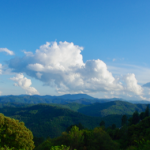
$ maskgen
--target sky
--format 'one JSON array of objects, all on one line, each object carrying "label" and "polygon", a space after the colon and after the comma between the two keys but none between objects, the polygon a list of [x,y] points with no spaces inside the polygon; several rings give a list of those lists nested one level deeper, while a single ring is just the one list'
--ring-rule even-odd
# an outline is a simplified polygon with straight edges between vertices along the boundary
[{"label": "sky", "polygon": [[150,0],[139,0],[106,0],[108,1],[100,0],[54,0],[38,0],[34,1],[28,0],[1,0],[0,3],[0,95],[19,95],[23,94],[36,95],[57,95],[83,93],[99,98],[121,98],[129,100],[150,100],[150,41],[150,18],[149,20],[150,12]]}]

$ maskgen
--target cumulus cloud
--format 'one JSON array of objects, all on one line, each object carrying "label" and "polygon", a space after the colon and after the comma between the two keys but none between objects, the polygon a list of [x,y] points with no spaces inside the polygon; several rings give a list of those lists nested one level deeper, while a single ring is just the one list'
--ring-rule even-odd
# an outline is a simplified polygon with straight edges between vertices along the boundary
[{"label": "cumulus cloud", "polygon": [[136,79],[133,74],[125,76],[124,79],[124,83],[120,81],[120,78],[115,78],[112,74],[108,69],[106,64],[101,60],[89,60],[84,63],[83,58],[81,52],[84,48],[65,41],[66,42],[61,42],[57,43],[57,42],[50,43],[48,42],[40,47],[40,48],[36,50],[34,54],[31,52],[24,52],[25,56],[21,58],[14,58],[9,61],[9,67],[13,69],[13,71],[19,73],[23,72],[30,76],[31,76],[41,81],[46,85],[53,87],[60,93],[87,93],[108,92],[114,94],[114,93],[118,94],[119,91],[129,91],[138,95],[142,94],[142,88],[138,84]]},{"label": "cumulus cloud", "polygon": [[124,76],[128,74],[129,73],[134,73],[136,75],[136,79],[138,79],[138,82],[143,85],[144,84],[150,82],[149,75],[150,77],[150,68],[146,67],[133,65],[129,64],[123,64],[117,63],[119,64],[115,64],[112,66],[109,65],[108,67],[109,71],[110,71],[116,76],[124,75]]},{"label": "cumulus cloud", "polygon": [[135,74],[130,74],[126,75],[124,79],[125,79],[127,91],[128,90],[132,92],[133,92],[138,95],[142,95],[143,90],[141,86],[139,85],[138,85],[136,77],[135,79]]},{"label": "cumulus cloud", "polygon": [[10,55],[14,55],[14,52],[6,48],[0,48],[0,52],[5,52]]},{"label": "cumulus cloud", "polygon": [[16,77],[10,78],[11,80],[15,81],[14,85],[17,86],[18,86],[25,90],[27,92],[25,93],[31,95],[35,94],[39,94],[39,92],[33,87],[31,87],[32,82],[30,81],[32,80],[26,78],[26,76],[25,78],[23,74],[17,74]]}]

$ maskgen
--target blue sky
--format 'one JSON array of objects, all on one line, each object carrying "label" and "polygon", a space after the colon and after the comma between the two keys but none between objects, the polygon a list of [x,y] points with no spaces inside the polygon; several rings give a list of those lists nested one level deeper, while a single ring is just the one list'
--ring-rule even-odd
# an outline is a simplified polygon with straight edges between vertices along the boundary
[{"label": "blue sky", "polygon": [[[0,65],[0,87],[1,95],[36,94],[47,95],[59,95],[69,93],[85,93],[96,97],[103,98],[120,97],[126,99],[142,99],[149,100],[149,88],[150,76],[150,41],[149,43],[150,35],[150,18],[149,20],[150,12],[149,8],[150,1],[146,0],[145,1],[135,0],[130,1],[110,0],[105,1],[103,0],[75,0],[77,1],[61,0],[52,1],[46,0],[38,0],[34,1],[24,0],[4,0],[0,2]],[[39,52],[35,52],[38,48]]]}]

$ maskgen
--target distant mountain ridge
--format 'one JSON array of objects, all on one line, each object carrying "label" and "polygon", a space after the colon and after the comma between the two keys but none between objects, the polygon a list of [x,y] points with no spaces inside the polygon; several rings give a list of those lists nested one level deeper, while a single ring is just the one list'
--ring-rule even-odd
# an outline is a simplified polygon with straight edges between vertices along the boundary
[{"label": "distant mountain ridge", "polygon": [[66,95],[56,96],[46,95],[42,96],[38,95],[31,95],[33,96],[27,95],[16,95],[18,96],[12,95],[4,96],[0,96],[0,103],[18,103],[24,103],[33,104],[46,103],[65,104],[74,102],[72,103],[74,103],[87,104],[85,105],[96,103],[103,103],[113,101],[119,100],[122,101],[126,101],[135,104],[150,104],[150,102],[148,101],[141,100],[139,101],[132,101],[126,100],[119,98],[115,98],[107,99],[103,98],[101,99],[95,98],[86,94],[64,94]]},{"label": "distant mountain ridge", "polygon": [[[0,106],[1,108],[6,106],[19,107],[25,107],[25,105],[45,104],[49,104],[52,106],[58,106],[62,108],[67,109],[65,108],[72,110],[76,112],[79,112],[85,115],[89,116],[98,117],[102,117],[110,115],[119,115],[126,114],[130,115],[136,110],[138,110],[140,112],[144,111],[147,105],[147,104],[142,103],[140,104],[134,104],[130,102],[115,98],[111,99],[97,99],[92,97],[85,94],[76,94],[70,95],[72,94],[66,94],[68,95],[56,96],[48,96],[50,95],[42,96],[36,95],[32,96],[26,95],[14,96],[10,96],[0,97]],[[93,98],[91,99],[86,99],[88,98]],[[85,97],[83,98],[80,97]]]},{"label": "distant mountain ridge", "polygon": [[[69,126],[76,123],[81,123],[88,128],[92,128],[99,125],[100,121],[104,120],[106,122],[106,126],[111,126],[114,122],[119,128],[121,124],[121,118],[124,113],[129,116],[132,115],[135,110],[138,110],[138,112],[143,112],[148,104],[135,104],[115,98],[111,99],[97,99],[92,97],[93,99],[89,96],[85,94],[72,95],[68,95],[56,96],[48,96],[50,95],[42,96],[36,95],[32,96],[26,95],[12,96],[14,95],[8,96],[0,96],[0,113],[4,113],[4,115],[17,119],[21,121],[24,121],[28,128],[32,130],[35,136],[41,136],[48,137],[46,136],[55,137],[57,136]],[[40,132],[44,135],[38,134]]]},{"label": "distant mountain ridge", "polygon": [[31,95],[16,95],[18,96],[12,95],[4,96],[0,96],[0,103],[4,103],[8,102],[13,103],[15,102],[20,103],[36,104],[41,103],[51,103],[64,104],[72,102],[76,103],[85,104],[90,104],[100,102],[98,103],[110,102],[108,101],[123,100],[118,98],[106,99],[101,99],[95,98],[86,94],[67,94],[65,95],[58,96],[44,95],[46,96],[35,95],[29,96]]},{"label": "distant mountain ridge", "polygon": [[[91,99],[95,99],[95,98],[86,94],[67,94],[59,96],[43,95],[45,96],[37,95],[33,95],[31,96],[38,97],[49,98],[53,99],[58,98],[69,99],[73,100],[83,98]],[[23,95],[10,95],[0,96],[1,97],[7,97],[14,96],[19,97],[30,96],[32,95],[21,94]]]}]

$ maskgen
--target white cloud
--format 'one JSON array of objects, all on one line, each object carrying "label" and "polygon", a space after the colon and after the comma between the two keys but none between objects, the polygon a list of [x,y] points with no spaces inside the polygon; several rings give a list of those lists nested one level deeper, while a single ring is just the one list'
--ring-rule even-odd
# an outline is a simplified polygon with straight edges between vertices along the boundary
[{"label": "white cloud", "polygon": [[142,89],[140,85],[138,85],[137,81],[133,73],[132,74],[125,76],[123,82],[121,81],[120,77],[117,78],[116,79],[108,69],[106,64],[101,60],[89,60],[84,63],[83,58],[81,52],[84,48],[73,44],[74,43],[63,42],[59,42],[59,44],[56,42],[51,43],[47,42],[47,43],[41,46],[36,50],[35,54],[28,52],[24,52],[25,56],[21,58],[14,58],[9,61],[9,67],[13,69],[17,73],[23,72],[30,76],[31,76],[41,81],[46,85],[53,87],[60,93],[96,93],[105,92],[105,95],[109,94],[118,96],[121,93],[127,93],[127,91],[131,92],[129,95],[135,94],[138,95],[142,94]]},{"label": "white cloud", "polygon": [[135,78],[135,74],[129,74],[125,76],[124,79],[126,83],[126,86],[127,90],[132,92],[138,95],[142,95],[143,93],[142,94],[143,90],[142,88],[139,84],[138,86],[137,79]]},{"label": "white cloud", "polygon": [[123,76],[129,73],[134,73],[136,76],[136,78],[141,85],[150,82],[150,77],[149,79],[150,73],[150,68],[146,67],[133,65],[125,64],[115,64],[115,66],[108,65],[108,69],[111,71],[113,75],[118,76],[123,75]]},{"label": "white cloud", "polygon": [[2,74],[2,64],[0,64],[0,74]]},{"label": "white cloud", "polygon": [[34,87],[30,87],[32,83],[30,79],[27,79],[26,76],[25,78],[23,74],[17,74],[16,77],[10,78],[11,80],[15,81],[14,85],[17,86],[18,86],[25,90],[27,92],[25,93],[31,95],[35,94],[39,94],[39,93]]},{"label": "white cloud", "polygon": [[23,51],[26,56],[30,56],[30,57],[34,56],[32,52],[26,52],[24,49]]},{"label": "white cloud", "polygon": [[113,62],[117,60],[115,59],[114,57]]},{"label": "white cloud", "polygon": [[6,48],[0,48],[0,52],[5,52],[10,55],[14,55],[14,52]]},{"label": "white cloud", "polygon": [[39,79],[41,78],[42,74],[42,73],[37,72],[36,74]]}]

